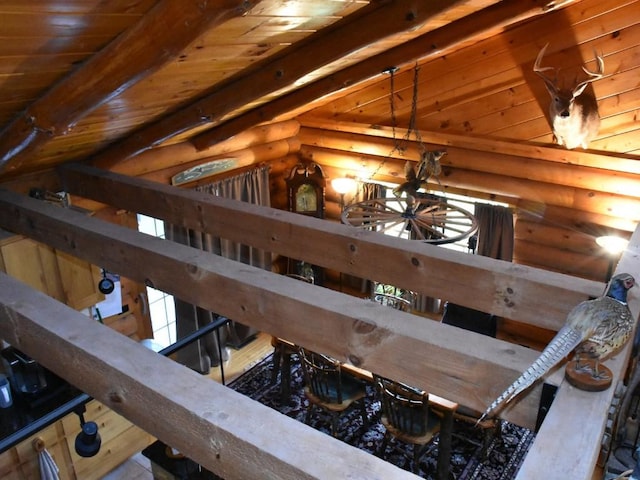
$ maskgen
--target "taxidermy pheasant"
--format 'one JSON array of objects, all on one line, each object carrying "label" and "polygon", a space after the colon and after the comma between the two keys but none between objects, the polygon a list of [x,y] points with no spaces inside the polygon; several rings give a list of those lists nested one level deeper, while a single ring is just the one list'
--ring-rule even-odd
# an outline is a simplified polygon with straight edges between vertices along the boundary
[{"label": "taxidermy pheasant", "polygon": [[393,192],[396,197],[400,197],[403,192],[410,196],[416,197],[419,189],[427,186],[428,179],[432,176],[437,176],[441,173],[441,169],[439,161],[447,152],[444,150],[438,150],[434,151],[424,151],[416,170],[410,161],[405,162],[405,177],[406,181],[394,189]]},{"label": "taxidermy pheasant", "polygon": [[[630,338],[635,323],[627,304],[627,291],[634,286],[635,280],[630,274],[622,273],[613,277],[604,296],[581,302],[571,310],[564,325],[532,365],[489,406],[478,422],[483,420],[505,405],[540,378],[576,348],[576,369],[588,369],[594,378],[602,378],[598,368],[600,361],[619,351]],[[583,355],[595,360],[595,367],[581,366],[580,359]]]}]

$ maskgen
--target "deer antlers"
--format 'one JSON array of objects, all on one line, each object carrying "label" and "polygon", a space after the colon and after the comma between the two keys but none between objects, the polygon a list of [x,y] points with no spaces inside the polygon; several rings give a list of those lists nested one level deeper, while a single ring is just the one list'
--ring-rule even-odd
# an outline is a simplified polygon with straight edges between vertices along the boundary
[{"label": "deer antlers", "polygon": [[[556,91],[560,88],[557,83],[558,79],[558,69],[554,67],[541,67],[540,64],[549,44],[547,43],[539,52],[533,67],[533,71],[543,79],[549,88]],[[590,77],[585,80],[577,84],[572,90],[573,96],[574,98],[581,94],[586,86],[590,83],[602,77],[604,73],[604,61],[602,56],[597,54],[594,49],[595,60],[597,64],[597,71],[592,71],[583,66],[582,70]],[[554,76],[552,79],[543,73],[547,71],[554,71]]]},{"label": "deer antlers", "polygon": [[[588,94],[582,95],[587,85],[603,76],[604,66],[603,58],[595,53],[598,70],[592,71],[583,66],[583,71],[588,75],[587,79],[570,88],[562,88],[558,83],[558,69],[551,67],[542,67],[541,62],[548,46],[548,43],[539,52],[532,70],[543,79],[547,90],[551,97],[551,102],[549,108],[549,115],[555,139],[558,144],[570,149],[580,146],[586,149],[589,142],[597,135],[600,123],[597,102],[593,96]],[[553,77],[546,75],[550,71],[555,72]]]}]

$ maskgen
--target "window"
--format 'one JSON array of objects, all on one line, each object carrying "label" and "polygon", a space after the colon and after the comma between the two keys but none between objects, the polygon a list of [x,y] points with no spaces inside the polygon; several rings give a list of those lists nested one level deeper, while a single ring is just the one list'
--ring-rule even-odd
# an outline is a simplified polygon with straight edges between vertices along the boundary
[{"label": "window", "polygon": [[[176,327],[175,304],[172,296],[160,290],[147,287],[147,295],[154,339],[159,343],[165,347],[175,343],[176,339]],[[138,222],[138,230],[143,233],[157,237],[165,238],[164,224],[163,221],[144,215],[138,214],[137,218]]]},{"label": "window", "polygon": [[[475,216],[475,208],[476,202],[492,204],[492,205],[509,206],[505,203],[482,200],[467,196],[448,193],[444,196],[442,192],[434,191],[429,191],[427,193],[439,196],[446,200],[448,204],[455,206],[464,210]],[[438,245],[441,247],[466,253],[471,252],[469,238],[465,238],[456,242]],[[384,232],[385,234],[402,238],[408,238],[408,234],[404,230],[404,224],[400,224]],[[386,203],[393,206],[393,201],[397,198],[393,193],[394,184],[383,182],[377,182],[386,186],[386,198],[390,200]],[[394,207],[399,211],[403,208],[398,204]],[[456,235],[452,232],[449,232],[451,237]],[[445,228],[445,234],[447,229]]]}]

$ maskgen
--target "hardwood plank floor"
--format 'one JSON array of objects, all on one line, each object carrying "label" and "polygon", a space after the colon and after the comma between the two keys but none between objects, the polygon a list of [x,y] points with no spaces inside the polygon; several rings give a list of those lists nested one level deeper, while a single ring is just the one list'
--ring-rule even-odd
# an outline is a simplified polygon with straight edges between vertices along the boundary
[{"label": "hardwood plank floor", "polygon": [[[257,363],[274,350],[271,344],[271,335],[264,333],[259,333],[255,339],[242,348],[238,350],[228,347],[229,359],[223,365],[225,379],[225,383],[228,384]],[[221,381],[220,368],[215,367],[211,369],[208,377],[219,382]]]}]

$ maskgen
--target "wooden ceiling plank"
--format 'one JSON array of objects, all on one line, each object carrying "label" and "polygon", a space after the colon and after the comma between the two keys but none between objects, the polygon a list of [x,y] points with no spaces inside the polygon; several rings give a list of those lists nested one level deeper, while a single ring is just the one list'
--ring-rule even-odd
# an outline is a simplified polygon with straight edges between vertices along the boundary
[{"label": "wooden ceiling plank", "polygon": [[[484,97],[488,88],[507,90],[530,79],[535,82],[533,90],[540,93],[539,97],[546,101],[547,95],[541,82],[534,74],[531,68],[542,43],[549,41],[555,52],[565,52],[545,56],[545,62],[551,65],[563,64],[563,71],[581,72],[582,59],[593,59],[593,48],[602,42],[592,36],[617,35],[631,42],[635,42],[635,36],[624,30],[632,28],[635,10],[628,8],[606,18],[607,22],[604,26],[602,18],[590,18],[574,29],[573,34],[579,39],[590,39],[577,47],[576,39],[567,35],[564,28],[560,30],[556,27],[568,10],[557,12],[550,16],[548,23],[529,22],[500,36],[494,36],[468,49],[461,49],[428,65],[424,65],[420,74],[418,89],[421,93],[417,106],[422,121],[426,114],[441,118],[440,112],[448,108],[456,108],[467,115],[471,112],[482,112],[481,108],[472,109],[460,107],[460,103],[473,99],[479,94]],[[387,89],[374,84],[367,89],[342,98],[331,105],[341,113],[335,119],[342,120],[365,115],[371,118],[370,123],[389,124],[389,95]],[[413,71],[399,73],[396,77],[394,89],[396,93],[395,111],[399,124],[407,124],[412,108]],[[605,63],[607,72],[619,72],[618,62],[608,58],[611,52],[607,52]],[[464,85],[459,82],[459,78],[465,78]],[[625,57],[625,64],[633,60]],[[491,76],[486,71],[489,64]],[[444,123],[440,118],[436,124]]]},{"label": "wooden ceiling plank", "polygon": [[29,106],[26,111],[0,132],[0,171],[9,171],[18,168],[33,151],[47,142],[52,136],[61,135],[73,127],[77,121],[94,109],[153,72],[178,55],[182,49],[207,29],[228,19],[242,14],[255,3],[247,0],[221,0],[206,2],[195,0],[180,2],[163,0],[154,7],[136,24],[91,58],[87,62]]},{"label": "wooden ceiling plank", "polygon": [[440,0],[426,3],[413,0],[398,0],[386,3],[373,3],[355,13],[354,18],[346,17],[327,28],[286,49],[280,54],[231,79],[209,95],[135,132],[126,139],[111,146],[95,157],[94,164],[103,168],[108,168],[120,159],[132,156],[186,131],[204,124],[214,123],[236,109],[261,97],[291,86],[302,77],[343,57],[393,34],[418,27],[436,15],[465,1],[461,0]]},{"label": "wooden ceiling plank", "polygon": [[[261,404],[140,345],[62,304],[2,273],[0,277],[0,336],[58,375],[167,444],[171,445],[211,471],[227,479],[274,478],[290,480],[307,479],[347,478],[363,480],[414,479],[418,477],[368,453],[350,446]],[[266,465],[270,475],[264,476]]]},{"label": "wooden ceiling plank", "polygon": [[31,0],[27,3],[20,0],[3,0],[0,12],[27,13],[37,12],[51,14],[83,13],[90,9],[91,12],[102,14],[132,14],[137,13],[142,14],[148,10],[155,2],[155,0],[113,0],[106,2],[99,0],[67,0],[61,1],[41,0]]},{"label": "wooden ceiling plank", "polygon": [[546,1],[534,1],[534,6],[526,2],[508,0],[453,22],[441,28],[425,34],[413,40],[323,78],[215,127],[193,138],[192,142],[200,150],[229,137],[240,131],[293,110],[309,103],[309,99],[317,99],[375,77],[379,76],[383,70],[391,66],[397,66],[411,62],[442,56],[447,50],[510,24],[550,12]]}]

